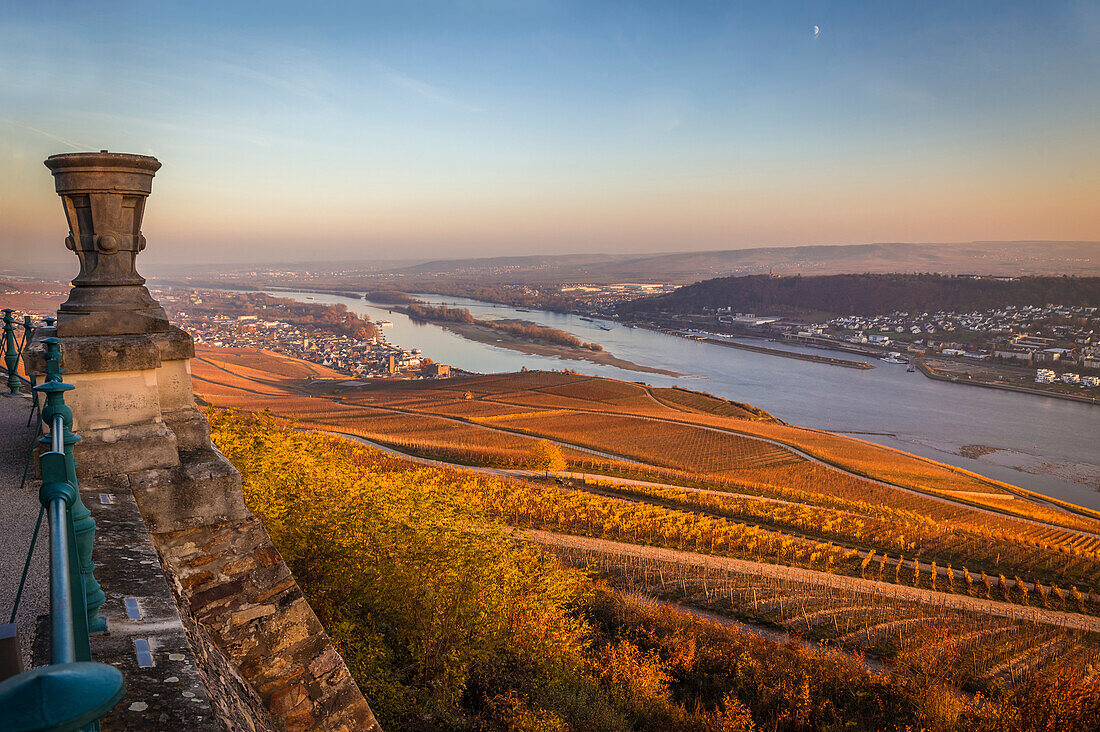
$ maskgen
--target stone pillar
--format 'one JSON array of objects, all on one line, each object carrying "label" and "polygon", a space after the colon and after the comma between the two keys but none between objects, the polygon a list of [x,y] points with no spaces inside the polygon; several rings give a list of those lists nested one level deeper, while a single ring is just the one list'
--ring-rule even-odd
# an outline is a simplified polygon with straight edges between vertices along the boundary
[{"label": "stone pillar", "polygon": [[148,291],[136,268],[136,257],[147,245],[140,228],[153,177],[161,165],[154,157],[103,152],[53,155],[44,162],[53,174],[69,228],[64,244],[77,255],[81,267],[67,301],[59,307],[56,327],[38,329],[28,351],[29,368],[38,373],[45,370],[43,339],[53,336],[60,338],[66,381],[75,385],[70,401],[74,414],[74,430],[83,437],[77,452],[80,476],[107,475],[180,466],[179,452],[209,448],[208,426],[194,405],[188,362],[195,352],[190,335],[169,325],[166,313]]},{"label": "stone pillar", "polygon": [[81,266],[67,301],[61,305],[58,313],[57,334],[60,338],[165,332],[169,330],[166,312],[150,295],[135,267],[137,254],[145,248],[146,242],[140,230],[146,199],[151,191],[152,178],[161,165],[154,157],[102,152],[96,153],[75,153],[50,156],[44,163],[53,173],[56,191],[61,198],[69,227],[66,247],[76,253]]}]

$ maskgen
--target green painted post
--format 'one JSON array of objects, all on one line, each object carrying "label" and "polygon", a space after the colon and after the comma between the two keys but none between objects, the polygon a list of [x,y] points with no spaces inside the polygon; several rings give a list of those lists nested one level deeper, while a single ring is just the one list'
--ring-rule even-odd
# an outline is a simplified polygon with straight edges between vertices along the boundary
[{"label": "green painted post", "polygon": [[[79,492],[67,480],[66,455],[51,450],[42,455],[40,461],[43,483],[39,493],[40,503],[48,510],[50,533],[51,664],[22,673],[0,682],[0,720],[4,729],[13,732],[67,732],[100,730],[98,720],[120,701],[125,691],[125,682],[119,669],[104,664],[91,662],[89,637],[83,600],[84,584],[77,565],[78,557],[70,508],[79,498]],[[52,382],[49,388],[59,394],[72,386]]]},{"label": "green painted post", "polygon": [[[76,498],[71,507],[77,553],[79,558],[79,567],[84,579],[84,598],[87,610],[87,626],[90,632],[106,631],[106,620],[97,614],[105,599],[105,595],[94,575],[94,566],[92,555],[96,525],[89,511],[80,498],[79,487],[75,471],[76,464],[73,455],[73,446],[81,439],[72,432],[72,410],[64,402],[64,392],[73,389],[72,385],[60,382],[59,343],[47,344],[47,382],[34,388],[44,393],[46,402],[42,409],[42,421],[53,430],[55,417],[60,414],[63,424],[63,440],[67,481],[72,485],[76,493]],[[50,381],[51,360],[55,363],[53,368],[58,375],[58,381]],[[52,441],[51,437],[44,437],[39,440],[48,449]],[[58,346],[53,349],[54,359],[50,358],[52,346]]]},{"label": "green painted post", "polygon": [[4,729],[14,732],[28,732],[46,730],[87,730],[99,728],[97,721],[115,706],[124,695],[125,687],[123,676],[117,668],[99,663],[77,663],[43,666],[13,677],[0,684],[0,717],[5,723]]},{"label": "green painted post", "polygon": [[45,358],[46,364],[44,382],[62,382],[62,374],[66,372],[61,366],[62,359],[61,352],[61,340],[53,336],[42,341],[45,346]]},{"label": "green painted post", "polygon": [[[61,366],[60,340],[52,337],[44,339],[46,367],[44,377],[44,382],[61,382],[64,371]],[[35,409],[39,409],[39,415],[41,420],[41,413],[38,402],[38,391],[34,390],[36,377],[33,373],[30,377],[31,386],[34,391],[34,403],[31,413],[28,418],[28,425],[35,412]],[[48,317],[44,319],[49,323],[56,319]],[[29,366],[27,370],[31,374]]]},{"label": "green painted post", "polygon": [[43,318],[48,328],[53,328],[56,322],[57,318],[47,316]]},{"label": "green painted post", "polygon": [[22,354],[25,347],[30,341],[33,335],[34,327],[32,316],[25,314],[23,317],[23,324],[22,322],[23,333],[18,351]]},{"label": "green painted post", "polygon": [[19,353],[16,346],[12,313],[12,309],[6,307],[3,312],[5,351],[5,363],[8,373],[8,379],[7,383],[10,394],[14,395],[20,393],[20,382],[18,376]]},{"label": "green painted post", "polygon": [[33,392],[33,388],[36,383],[36,377],[32,374],[30,366],[28,362],[28,353],[27,348],[33,336],[35,329],[31,315],[24,315],[23,328],[24,332],[22,342],[19,349],[24,365],[24,370],[27,375],[34,403],[32,410],[38,406],[38,402],[37,393]]}]

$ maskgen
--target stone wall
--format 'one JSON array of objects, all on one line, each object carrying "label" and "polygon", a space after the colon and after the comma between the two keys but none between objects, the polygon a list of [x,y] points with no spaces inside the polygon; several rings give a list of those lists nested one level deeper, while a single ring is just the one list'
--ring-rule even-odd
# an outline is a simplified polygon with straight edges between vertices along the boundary
[{"label": "stone wall", "polygon": [[[75,446],[77,472],[82,484],[129,492],[139,511],[143,526],[157,552],[212,705],[226,727],[233,730],[379,730],[369,706],[265,530],[244,503],[239,472],[210,442],[208,423],[193,405],[187,363],[192,347],[190,337],[176,328],[157,336],[119,336],[63,339],[65,378],[74,383],[73,420],[82,439]],[[42,328],[30,345],[30,362],[43,374],[46,361],[40,339],[53,334]],[[130,393],[141,408],[119,409]]]},{"label": "stone wall", "polygon": [[[218,707],[226,696],[208,683],[206,664],[196,656],[159,557],[126,480],[85,480],[81,485],[82,498],[98,526],[94,554],[96,575],[105,592],[105,601],[99,612],[107,619],[109,632],[91,636],[92,658],[112,665],[122,671],[126,684],[124,699],[101,721],[103,732],[157,729],[196,732],[226,732],[228,717]],[[36,635],[39,647],[35,665],[45,665],[49,660],[49,616],[43,616],[43,622]],[[136,642],[146,643],[149,651],[148,665],[136,653]]]},{"label": "stone wall", "polygon": [[230,659],[225,656],[207,630],[196,622],[194,617],[184,613],[185,606],[180,606],[181,616],[193,657],[209,696],[211,706],[227,732],[277,732],[278,728],[268,712],[263,700],[239,673]]},{"label": "stone wall", "polygon": [[[375,730],[379,728],[364,698],[259,520],[253,517],[242,521],[225,522],[153,535],[197,652],[209,659],[206,668],[212,687],[216,685],[235,690],[237,699],[254,710],[257,723],[267,714],[277,730]],[[235,729],[267,729],[262,726],[242,725]]]},{"label": "stone wall", "polygon": [[135,499],[173,595],[200,674],[209,691],[210,702],[228,730],[253,732],[317,730],[371,731],[380,729],[368,704],[260,521],[244,507],[239,474],[212,444],[204,449],[179,453],[180,465],[109,476],[87,476],[83,482],[93,490],[127,491]]}]

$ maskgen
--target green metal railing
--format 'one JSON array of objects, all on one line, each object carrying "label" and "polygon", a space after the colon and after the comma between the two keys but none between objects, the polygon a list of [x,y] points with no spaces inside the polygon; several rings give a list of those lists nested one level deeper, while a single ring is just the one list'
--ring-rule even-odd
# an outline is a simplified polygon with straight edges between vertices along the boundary
[{"label": "green metal railing", "polygon": [[[26,377],[18,373],[20,359],[24,361],[25,373],[32,374],[26,359],[26,348],[30,343],[37,328],[33,321],[33,316],[24,313],[22,322],[17,324],[12,309],[6,307],[3,311],[3,363],[9,395],[16,395],[21,393],[23,382],[27,383],[32,389],[32,395],[34,399],[34,410],[31,417],[38,408],[37,393],[33,393],[34,376]],[[44,317],[46,327],[52,327],[57,319],[52,317]],[[16,336],[16,328],[22,328],[22,335]]]},{"label": "green metal railing", "polygon": [[18,373],[18,368],[21,348],[16,345],[14,326],[13,310],[9,308],[3,308],[4,357],[7,374],[7,384],[10,394],[20,394],[21,383]]},{"label": "green metal railing", "polygon": [[[96,525],[80,498],[72,447],[80,440],[72,431],[72,410],[65,404],[64,393],[75,387],[62,381],[60,340],[46,338],[46,381],[32,389],[45,397],[40,424],[49,427],[49,434],[40,439],[43,449],[39,461],[42,478],[39,523],[45,513],[49,530],[50,598],[50,664],[27,671],[0,682],[0,728],[11,732],[97,730],[99,719],[119,702],[125,690],[122,674],[112,666],[91,661],[89,633],[105,629],[105,621],[97,612],[106,597],[94,577],[91,554]],[[17,365],[20,348],[14,346],[11,311],[5,310],[5,358],[10,381]],[[24,319],[24,347],[29,340],[34,327]],[[17,608],[23,587],[22,581],[16,599]],[[14,365],[9,352],[17,353]]]}]

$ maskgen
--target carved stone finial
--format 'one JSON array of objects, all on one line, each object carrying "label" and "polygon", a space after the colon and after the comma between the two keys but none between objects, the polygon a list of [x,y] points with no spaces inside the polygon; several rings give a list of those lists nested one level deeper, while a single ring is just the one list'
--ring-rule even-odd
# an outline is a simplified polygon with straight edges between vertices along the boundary
[{"label": "carved stone finial", "polygon": [[153,156],[101,152],[52,155],[44,163],[54,174],[56,191],[62,200],[69,228],[65,246],[77,254],[81,266],[67,301],[59,307],[57,329],[58,336],[70,337],[167,332],[169,325],[165,311],[149,293],[135,267],[137,253],[145,248],[145,239],[140,230],[146,200],[151,190],[152,178],[161,165]]}]

